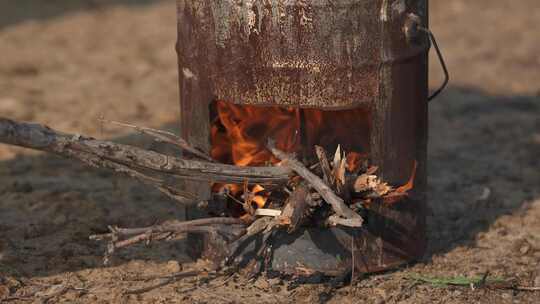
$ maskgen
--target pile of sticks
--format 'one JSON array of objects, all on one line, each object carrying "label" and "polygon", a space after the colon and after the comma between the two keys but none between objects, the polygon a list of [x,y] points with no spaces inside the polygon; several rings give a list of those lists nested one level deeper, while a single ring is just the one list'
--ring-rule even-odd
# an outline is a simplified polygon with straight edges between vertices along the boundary
[{"label": "pile of sticks", "polygon": [[[347,155],[338,148],[331,162],[327,157],[326,152],[322,147],[314,146],[318,161],[311,165],[302,163],[292,155],[278,149],[270,142],[267,147],[281,162],[271,167],[242,167],[218,163],[206,154],[191,146],[184,140],[173,133],[116,122],[107,121],[114,124],[132,128],[159,141],[174,145],[182,150],[184,157],[177,157],[126,145],[56,131],[43,125],[18,122],[0,117],[0,142],[39,150],[78,160],[92,167],[110,169],[138,180],[157,189],[172,199],[184,205],[197,205],[202,201],[194,194],[175,186],[178,179],[205,181],[216,183],[246,183],[281,187],[288,196],[278,208],[252,210],[244,217],[217,217],[186,221],[169,221],[149,227],[129,228],[109,227],[110,233],[90,236],[92,240],[108,241],[106,259],[117,250],[140,243],[163,240],[174,240],[182,237],[187,233],[203,233],[226,248],[224,262],[231,263],[241,247],[253,237],[262,235],[265,241],[278,229],[286,229],[290,234],[306,224],[313,225],[334,226],[361,227],[364,221],[360,213],[365,206],[375,199],[392,202],[403,198],[412,187],[414,172],[410,182],[396,189],[382,181],[375,174],[378,168],[365,165],[352,172],[346,169]],[[264,247],[259,254],[264,256]]]}]

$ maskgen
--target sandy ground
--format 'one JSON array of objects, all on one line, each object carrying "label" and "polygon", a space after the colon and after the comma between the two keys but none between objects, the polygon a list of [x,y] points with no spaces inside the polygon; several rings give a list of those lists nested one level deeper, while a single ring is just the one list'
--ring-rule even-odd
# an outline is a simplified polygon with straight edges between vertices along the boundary
[{"label": "sandy ground", "polygon": [[[140,278],[171,273],[196,266],[182,252],[182,242],[123,251],[108,268],[102,265],[103,245],[87,240],[90,233],[103,232],[107,225],[139,226],[182,216],[182,209],[153,190],[105,171],[91,170],[71,161],[22,149],[0,145],[0,302],[26,303],[38,298],[44,302],[63,286],[68,288],[47,302],[54,303],[394,303],[539,303],[539,293],[418,285],[407,278],[414,273],[429,276],[483,275],[488,270],[491,275],[515,280],[524,285],[540,285],[540,45],[536,28],[540,15],[540,2],[533,0],[510,1],[502,0],[433,0],[431,6],[431,24],[445,53],[452,76],[451,87],[430,107],[429,198],[432,214],[429,219],[430,249],[424,261],[405,269],[363,278],[352,286],[335,289],[321,283],[296,287],[277,279],[259,279],[252,283],[239,276],[211,279],[201,277],[186,279],[140,295],[123,295],[124,291],[154,283]],[[44,123],[65,131],[118,140],[148,147],[152,144],[124,130],[98,123],[99,116],[155,127],[175,129],[178,117],[175,42],[175,1],[19,0],[0,2],[0,115],[16,119]],[[436,86],[442,74],[433,60],[431,83]]]}]

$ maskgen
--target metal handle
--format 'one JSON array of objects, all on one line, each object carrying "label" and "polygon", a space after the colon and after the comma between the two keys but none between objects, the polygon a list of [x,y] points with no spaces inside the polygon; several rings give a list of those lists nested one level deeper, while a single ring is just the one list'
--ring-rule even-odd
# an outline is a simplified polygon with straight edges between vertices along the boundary
[{"label": "metal handle", "polygon": [[446,87],[450,79],[448,70],[441,51],[438,45],[435,37],[433,33],[427,28],[421,27],[423,26],[418,26],[417,29],[426,33],[427,34],[435,49],[440,63],[444,73],[444,80],[441,86],[434,92],[428,97],[428,102],[432,100],[438,96]]},{"label": "metal handle", "polygon": [[428,97],[428,102],[432,100],[438,96],[446,87],[449,81],[449,73],[441,51],[437,43],[436,39],[434,35],[428,28],[421,26],[422,22],[420,16],[413,14],[409,14],[405,21],[403,29],[406,38],[409,43],[421,43],[419,32],[423,32],[427,34],[429,39],[431,43],[434,47],[436,51],[439,61],[444,72],[444,80],[441,86],[434,92]]}]

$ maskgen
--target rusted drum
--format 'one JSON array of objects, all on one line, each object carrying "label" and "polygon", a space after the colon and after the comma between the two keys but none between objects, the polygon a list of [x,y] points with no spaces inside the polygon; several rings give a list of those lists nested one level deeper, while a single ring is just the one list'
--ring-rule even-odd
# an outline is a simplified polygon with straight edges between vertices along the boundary
[{"label": "rusted drum", "polygon": [[185,76],[195,75],[206,78],[212,85],[211,90],[218,99],[239,103],[328,108],[349,108],[373,100],[379,96],[380,65],[391,64],[425,54],[426,45],[407,42],[402,28],[411,14],[425,18],[425,1],[357,0],[270,1],[254,0],[234,1],[230,0],[216,1],[182,0],[178,7],[181,16],[179,36],[180,65]]},{"label": "rusted drum", "polygon": [[[287,260],[308,247],[314,258],[303,258],[302,263],[317,261],[316,256],[328,258],[320,272],[334,275],[351,262],[351,236],[355,241],[356,268],[365,272],[382,270],[420,258],[425,248],[427,117],[427,54],[429,47],[429,38],[418,31],[418,26],[427,27],[427,0],[220,0],[178,0],[178,41],[177,46],[180,76],[180,99],[183,135],[194,145],[206,151],[210,149],[208,124],[210,103],[215,100],[223,100],[239,104],[285,106],[331,110],[368,107],[371,113],[370,147],[369,152],[372,163],[378,166],[380,177],[394,185],[401,185],[407,182],[415,167],[414,188],[407,199],[394,204],[375,204],[366,212],[366,226],[358,230],[326,230],[308,229],[295,236],[282,236],[285,244],[276,247],[273,264],[276,269],[285,272],[295,272],[294,260]],[[200,193],[208,192],[208,185],[198,183]],[[328,238],[340,244],[327,249]]]}]

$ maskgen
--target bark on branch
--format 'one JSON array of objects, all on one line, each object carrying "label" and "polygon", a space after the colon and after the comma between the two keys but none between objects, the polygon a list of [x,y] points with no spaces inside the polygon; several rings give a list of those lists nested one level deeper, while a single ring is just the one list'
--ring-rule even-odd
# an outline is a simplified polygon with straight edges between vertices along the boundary
[{"label": "bark on branch", "polygon": [[233,218],[220,217],[216,218],[208,218],[189,221],[181,221],[173,220],[149,227],[137,228],[121,228],[109,226],[110,233],[95,235],[91,235],[89,239],[99,241],[108,240],[107,252],[104,261],[107,264],[111,255],[118,249],[131,246],[140,243],[163,240],[174,239],[180,234],[185,233],[193,233],[212,234],[217,237],[227,240],[231,239],[235,240],[246,234],[245,222],[238,218]]},{"label": "bark on branch", "polygon": [[291,170],[279,167],[244,167],[201,161],[184,159],[113,142],[98,140],[86,137],[58,132],[43,125],[30,123],[22,123],[0,117],[0,143],[10,144],[57,154],[67,157],[82,160],[90,156],[95,167],[111,167],[100,163],[99,160],[106,161],[126,166],[133,169],[141,169],[148,170],[158,173],[164,173],[185,179],[227,183],[241,183],[245,181],[262,184],[287,182]]}]

